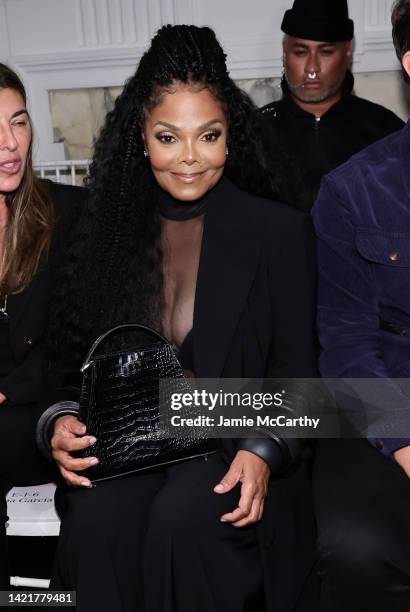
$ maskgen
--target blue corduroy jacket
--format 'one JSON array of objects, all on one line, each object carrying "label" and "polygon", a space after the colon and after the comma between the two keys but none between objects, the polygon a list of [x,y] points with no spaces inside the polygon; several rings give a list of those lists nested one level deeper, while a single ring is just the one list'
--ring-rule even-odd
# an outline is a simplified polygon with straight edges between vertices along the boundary
[{"label": "blue corduroy jacket", "polygon": [[368,434],[369,440],[387,456],[399,448],[410,445],[410,386],[391,379],[410,379],[410,121],[405,127],[362,151],[323,179],[317,201],[312,212],[318,240],[319,289],[318,304],[318,322],[322,352],[320,360],[321,375],[327,378],[377,378],[385,380],[361,388],[363,403],[374,403],[379,411],[374,435]]}]

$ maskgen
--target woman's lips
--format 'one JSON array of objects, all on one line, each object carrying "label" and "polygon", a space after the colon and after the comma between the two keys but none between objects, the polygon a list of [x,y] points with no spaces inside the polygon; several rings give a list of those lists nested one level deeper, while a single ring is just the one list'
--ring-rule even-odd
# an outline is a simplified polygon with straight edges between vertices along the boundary
[{"label": "woman's lips", "polygon": [[179,180],[184,183],[188,183],[189,184],[194,182],[200,178],[203,174],[203,172],[199,172],[201,173],[173,173],[173,176]]},{"label": "woman's lips", "polygon": [[0,172],[11,176],[16,174],[20,171],[22,163],[21,160],[10,160],[0,164]]}]

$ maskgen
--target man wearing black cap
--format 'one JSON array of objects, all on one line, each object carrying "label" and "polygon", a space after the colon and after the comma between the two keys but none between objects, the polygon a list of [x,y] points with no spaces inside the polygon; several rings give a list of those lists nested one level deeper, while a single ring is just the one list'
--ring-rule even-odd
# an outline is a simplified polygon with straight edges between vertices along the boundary
[{"label": "man wearing black cap", "polygon": [[352,40],[354,32],[354,25],[348,14],[347,0],[295,0],[293,8],[286,11],[282,24],[282,30],[285,34],[283,48],[284,77],[282,82],[283,98],[262,108],[264,116],[275,128],[281,142],[293,157],[302,175],[307,192],[307,204],[312,205],[318,191],[321,177],[373,142],[401,128],[404,124],[395,114],[383,107],[358,97],[352,94],[354,80],[349,68],[352,58]]}]

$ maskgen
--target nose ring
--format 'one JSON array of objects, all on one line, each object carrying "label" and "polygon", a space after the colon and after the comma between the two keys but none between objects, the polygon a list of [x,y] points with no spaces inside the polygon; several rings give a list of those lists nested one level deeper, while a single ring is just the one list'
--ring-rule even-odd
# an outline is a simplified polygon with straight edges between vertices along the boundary
[{"label": "nose ring", "polygon": [[308,79],[311,80],[315,80],[317,77],[317,73],[315,72],[312,72],[308,73]]}]

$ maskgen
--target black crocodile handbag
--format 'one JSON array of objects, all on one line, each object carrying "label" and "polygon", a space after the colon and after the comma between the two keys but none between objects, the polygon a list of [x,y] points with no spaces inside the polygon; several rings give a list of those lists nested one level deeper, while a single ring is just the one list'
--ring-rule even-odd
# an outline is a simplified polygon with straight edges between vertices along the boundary
[{"label": "black crocodile handbag", "polygon": [[[188,437],[170,436],[170,430],[160,418],[170,414],[170,395],[175,392],[182,393],[192,391],[192,382],[185,377],[183,370],[170,343],[154,329],[138,324],[128,324],[115,327],[102,335],[94,342],[81,369],[83,380],[80,398],[79,419],[87,426],[87,434],[96,436],[96,444],[76,454],[82,457],[96,456],[100,460],[98,464],[89,468],[82,473],[93,481],[104,480],[208,454],[217,450],[216,440],[209,438],[205,429],[198,428]],[[110,341],[109,352],[102,353],[100,349]]]}]

